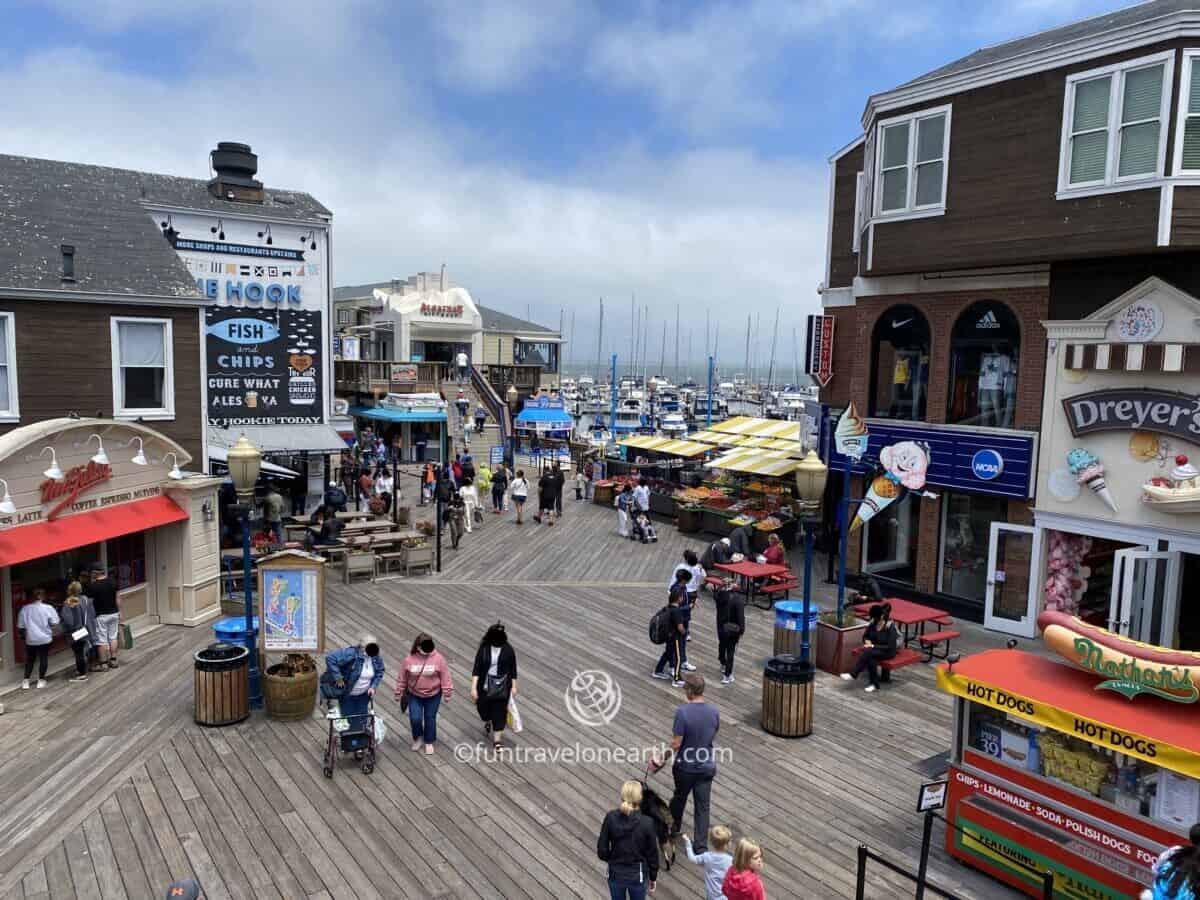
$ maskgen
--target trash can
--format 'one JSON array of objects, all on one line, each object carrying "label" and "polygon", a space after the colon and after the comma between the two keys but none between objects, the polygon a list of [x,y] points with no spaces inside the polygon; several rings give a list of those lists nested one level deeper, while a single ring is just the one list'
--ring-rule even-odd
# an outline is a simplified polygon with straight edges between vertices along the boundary
[{"label": "trash can", "polygon": [[[246,645],[245,636],[245,621],[244,616],[234,616],[217,620],[213,625],[214,635],[217,641],[243,647]],[[253,637],[257,639],[259,624],[258,616],[252,617]]]},{"label": "trash can", "polygon": [[[773,655],[789,654],[800,657],[803,634],[804,605],[802,601],[784,600],[774,603],[775,617],[773,648]],[[810,659],[815,659],[817,640],[817,621],[820,610],[816,605],[810,603],[809,626]]]},{"label": "trash can", "polygon": [[786,654],[769,659],[764,668],[762,693],[761,724],[764,730],[773,735],[790,738],[808,736],[812,729],[812,711],[814,670],[811,664],[803,664],[797,656]]},{"label": "trash can", "polygon": [[247,672],[249,652],[245,647],[218,641],[194,653],[194,722],[207,726],[222,726],[244,721],[249,715],[248,678]]}]

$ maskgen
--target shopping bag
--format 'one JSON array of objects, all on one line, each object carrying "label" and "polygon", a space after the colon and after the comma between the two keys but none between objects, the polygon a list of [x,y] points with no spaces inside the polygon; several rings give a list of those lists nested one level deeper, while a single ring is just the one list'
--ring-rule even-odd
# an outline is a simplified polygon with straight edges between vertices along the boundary
[{"label": "shopping bag", "polygon": [[377,714],[374,719],[375,739],[377,745],[382,743],[387,733],[387,728],[383,717]]},{"label": "shopping bag", "polygon": [[523,722],[515,700],[511,695],[508,702],[507,715],[507,723],[510,730],[514,733],[519,733],[523,731]]},{"label": "shopping bag", "polygon": [[132,649],[133,645],[133,639],[131,627],[125,623],[120,626],[120,648],[126,650]]}]

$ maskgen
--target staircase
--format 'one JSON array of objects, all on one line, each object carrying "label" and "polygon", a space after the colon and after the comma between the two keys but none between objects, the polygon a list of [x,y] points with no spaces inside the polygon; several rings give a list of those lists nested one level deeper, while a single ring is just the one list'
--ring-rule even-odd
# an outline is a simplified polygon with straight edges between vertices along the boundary
[{"label": "staircase", "polygon": [[505,405],[478,371],[472,365],[467,382],[460,385],[456,376],[448,377],[442,384],[442,391],[448,405],[448,422],[453,452],[463,452],[463,430],[456,403],[460,387],[468,401],[467,415],[474,425],[474,412],[481,405],[489,413],[482,435],[472,429],[470,449],[477,461],[488,459],[489,448],[493,446],[504,446],[508,432],[508,411]]}]

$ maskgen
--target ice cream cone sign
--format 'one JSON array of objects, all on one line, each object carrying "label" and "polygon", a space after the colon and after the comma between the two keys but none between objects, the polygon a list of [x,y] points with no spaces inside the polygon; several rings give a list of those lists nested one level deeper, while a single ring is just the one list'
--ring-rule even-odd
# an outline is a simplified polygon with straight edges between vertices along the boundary
[{"label": "ice cream cone sign", "polygon": [[864,421],[859,414],[853,402],[851,402],[838,420],[834,433],[835,445],[838,453],[856,460],[861,459],[867,449],[868,439],[868,430]]},{"label": "ice cream cone sign", "polygon": [[1105,469],[1099,458],[1084,448],[1074,448],[1067,453],[1067,461],[1069,469],[1081,486],[1086,486],[1115,513],[1120,512],[1106,482]]},{"label": "ice cream cone sign", "polygon": [[929,446],[923,442],[905,441],[882,448],[879,459],[882,470],[873,479],[851,525],[851,531],[859,528],[892,503],[901,498],[906,490],[919,491],[924,489],[929,460]]}]

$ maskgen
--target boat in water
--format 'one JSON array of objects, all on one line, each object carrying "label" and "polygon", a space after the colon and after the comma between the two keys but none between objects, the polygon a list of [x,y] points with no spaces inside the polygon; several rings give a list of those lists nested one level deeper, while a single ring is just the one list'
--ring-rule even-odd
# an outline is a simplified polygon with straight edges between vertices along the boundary
[{"label": "boat in water", "polygon": [[[702,427],[708,416],[708,393],[703,391],[697,391],[694,396],[692,410],[695,419]],[[729,417],[729,401],[723,396],[715,392],[712,401],[712,418],[714,422],[723,420]]]},{"label": "boat in water", "polygon": [[640,397],[626,397],[618,401],[615,420],[612,427],[613,434],[617,437],[624,435],[638,433],[650,425]]},{"label": "boat in water", "polygon": [[612,443],[613,437],[612,433],[608,428],[603,418],[596,416],[589,427],[581,433],[577,427],[577,435],[594,450],[604,451]]},{"label": "boat in water", "polygon": [[688,424],[683,414],[678,412],[664,414],[661,418],[659,425],[659,431],[663,437],[675,439],[681,439],[687,436],[688,430]]}]

